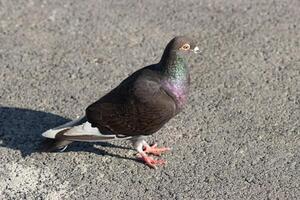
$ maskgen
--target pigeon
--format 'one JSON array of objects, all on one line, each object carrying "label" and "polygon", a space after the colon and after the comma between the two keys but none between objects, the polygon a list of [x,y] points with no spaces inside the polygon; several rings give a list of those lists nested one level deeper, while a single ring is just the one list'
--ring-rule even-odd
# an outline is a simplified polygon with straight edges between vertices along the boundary
[{"label": "pigeon", "polygon": [[42,133],[43,137],[47,138],[47,145],[43,146],[46,151],[52,151],[57,150],[64,151],[70,143],[75,141],[88,142],[98,142],[109,141],[118,139],[131,140],[139,158],[147,165],[152,168],[157,168],[158,165],[163,165],[167,161],[160,159],[156,159],[152,156],[159,156],[163,153],[170,150],[170,148],[158,147],[157,144],[149,145],[146,141],[146,137],[156,132],[181,111],[187,103],[189,91],[190,79],[189,67],[187,61],[190,54],[199,52],[199,48],[194,40],[186,36],[177,36],[168,43],[159,62],[155,64],[147,66],[138,70],[125,79],[116,87],[98,100],[87,107],[85,111],[85,115],[82,117]]}]

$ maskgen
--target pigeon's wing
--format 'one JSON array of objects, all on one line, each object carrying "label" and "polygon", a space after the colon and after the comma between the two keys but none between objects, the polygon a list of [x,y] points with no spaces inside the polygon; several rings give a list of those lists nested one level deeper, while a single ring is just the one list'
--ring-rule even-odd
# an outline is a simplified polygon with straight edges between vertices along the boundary
[{"label": "pigeon's wing", "polygon": [[138,122],[136,128],[139,133],[148,133],[150,134],[155,132],[159,129],[176,114],[176,104],[174,100],[162,87],[159,79],[154,76],[149,75],[145,74],[145,76],[143,76],[136,81],[134,88],[134,95],[137,99],[138,118]]},{"label": "pigeon's wing", "polygon": [[174,101],[161,86],[160,81],[160,77],[155,73],[150,70],[146,70],[138,76],[122,83],[116,88],[99,100],[87,108],[86,113],[89,122],[96,127],[102,132],[106,132],[109,134],[113,133],[127,136],[144,135],[152,134],[158,130],[176,114],[176,105]]}]

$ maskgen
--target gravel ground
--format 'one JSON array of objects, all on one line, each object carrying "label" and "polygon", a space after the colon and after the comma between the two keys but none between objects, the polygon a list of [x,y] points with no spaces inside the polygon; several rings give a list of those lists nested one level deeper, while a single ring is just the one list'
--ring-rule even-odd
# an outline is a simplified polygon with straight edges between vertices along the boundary
[{"label": "gravel ground", "polygon": [[[89,0],[85,1],[57,0],[0,0],[0,190],[0,199],[213,199],[299,199],[300,195],[300,46],[300,1],[294,0],[267,1],[263,0],[245,1],[240,0],[148,1],[109,1]],[[186,109],[149,140],[174,148],[162,157],[168,161],[166,166],[153,170],[135,160],[135,153],[129,142],[97,143],[76,143],[63,153],[38,153],[37,148],[41,140],[40,132],[83,114],[85,107],[114,87],[124,78],[135,70],[158,61],[167,42],[173,37],[182,34],[188,34],[198,40],[202,55],[191,58],[192,81],[190,102]]]}]

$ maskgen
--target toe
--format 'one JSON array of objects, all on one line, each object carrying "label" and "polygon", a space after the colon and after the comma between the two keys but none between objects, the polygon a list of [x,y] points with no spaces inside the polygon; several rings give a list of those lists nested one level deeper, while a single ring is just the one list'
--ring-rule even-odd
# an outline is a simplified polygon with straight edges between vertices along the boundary
[{"label": "toe", "polygon": [[151,157],[147,156],[140,156],[142,157],[138,157],[143,161],[144,161],[146,165],[152,168],[157,169],[157,165],[162,165],[166,163],[166,161],[162,160],[156,160]]}]

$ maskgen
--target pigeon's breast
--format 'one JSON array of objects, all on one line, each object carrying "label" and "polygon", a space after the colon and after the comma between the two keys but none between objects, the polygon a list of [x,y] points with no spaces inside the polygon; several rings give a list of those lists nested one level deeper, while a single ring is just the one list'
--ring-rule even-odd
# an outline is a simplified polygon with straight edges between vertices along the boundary
[{"label": "pigeon's breast", "polygon": [[163,83],[164,87],[165,90],[173,97],[177,104],[180,110],[187,102],[188,98],[188,87],[187,85],[180,82],[174,83],[172,83],[167,81]]}]

